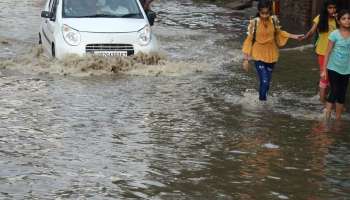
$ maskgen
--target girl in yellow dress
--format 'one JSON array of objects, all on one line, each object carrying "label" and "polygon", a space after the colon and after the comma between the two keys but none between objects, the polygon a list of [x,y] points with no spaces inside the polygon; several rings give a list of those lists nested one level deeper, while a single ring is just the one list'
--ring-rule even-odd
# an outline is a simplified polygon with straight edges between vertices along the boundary
[{"label": "girl in yellow dress", "polygon": [[279,22],[276,16],[272,15],[272,4],[270,0],[261,0],[258,5],[258,17],[257,17],[250,21],[248,28],[248,35],[244,42],[242,50],[244,54],[244,59],[243,66],[246,71],[248,70],[248,63],[249,59],[255,60],[255,67],[260,81],[259,94],[259,101],[266,101],[270,85],[273,68],[279,57],[279,47],[285,46],[289,38],[300,40],[303,38],[303,35],[299,35],[291,34],[281,30],[281,27],[279,26]]},{"label": "girl in yellow dress", "polygon": [[[336,6],[337,4],[336,0],[326,0],[324,3],[321,14],[315,17],[313,21],[313,26],[305,36],[306,39],[310,38],[313,34],[318,33],[318,38],[316,44],[316,52],[320,68],[320,73],[323,71],[324,61],[328,43],[328,38],[331,32],[336,29],[336,19],[335,19],[337,8]],[[329,81],[328,81],[327,77],[320,79],[319,86],[320,90],[319,94],[321,103],[325,103],[326,92],[329,85]]]}]

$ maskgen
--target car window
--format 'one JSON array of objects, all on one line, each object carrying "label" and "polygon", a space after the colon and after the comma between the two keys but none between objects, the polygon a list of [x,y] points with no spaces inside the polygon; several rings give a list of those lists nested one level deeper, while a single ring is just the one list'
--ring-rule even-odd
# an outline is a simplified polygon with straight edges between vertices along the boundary
[{"label": "car window", "polygon": [[63,17],[68,18],[91,17],[111,17],[122,18],[120,17],[127,18],[144,18],[136,1],[137,0],[63,0]]}]

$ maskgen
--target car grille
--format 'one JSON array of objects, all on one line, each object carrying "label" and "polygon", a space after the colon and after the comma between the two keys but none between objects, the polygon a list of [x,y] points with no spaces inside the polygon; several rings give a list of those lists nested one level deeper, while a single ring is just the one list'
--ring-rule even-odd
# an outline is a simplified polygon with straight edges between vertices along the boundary
[{"label": "car grille", "polygon": [[134,54],[134,50],[133,45],[129,44],[89,44],[87,45],[86,46],[86,53],[93,53],[97,51],[127,51],[128,56]]}]

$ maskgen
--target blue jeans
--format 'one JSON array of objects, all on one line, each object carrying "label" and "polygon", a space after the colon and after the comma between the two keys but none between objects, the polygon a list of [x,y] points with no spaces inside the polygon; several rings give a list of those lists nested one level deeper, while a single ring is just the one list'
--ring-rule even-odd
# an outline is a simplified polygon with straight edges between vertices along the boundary
[{"label": "blue jeans", "polygon": [[268,100],[267,99],[267,95],[270,87],[271,77],[272,79],[272,73],[274,65],[274,63],[267,63],[260,61],[255,61],[255,65],[256,69],[259,79],[260,83],[259,90],[259,100],[264,101]]}]

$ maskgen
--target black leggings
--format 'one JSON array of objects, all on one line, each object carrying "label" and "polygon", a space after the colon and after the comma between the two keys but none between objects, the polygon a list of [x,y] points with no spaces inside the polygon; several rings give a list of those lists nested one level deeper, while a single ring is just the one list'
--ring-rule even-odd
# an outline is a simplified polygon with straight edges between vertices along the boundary
[{"label": "black leggings", "polygon": [[348,85],[349,79],[349,75],[343,75],[336,72],[332,70],[328,70],[328,75],[330,83],[330,92],[327,99],[327,102],[331,103],[335,103],[344,104],[345,102],[346,93]]}]

